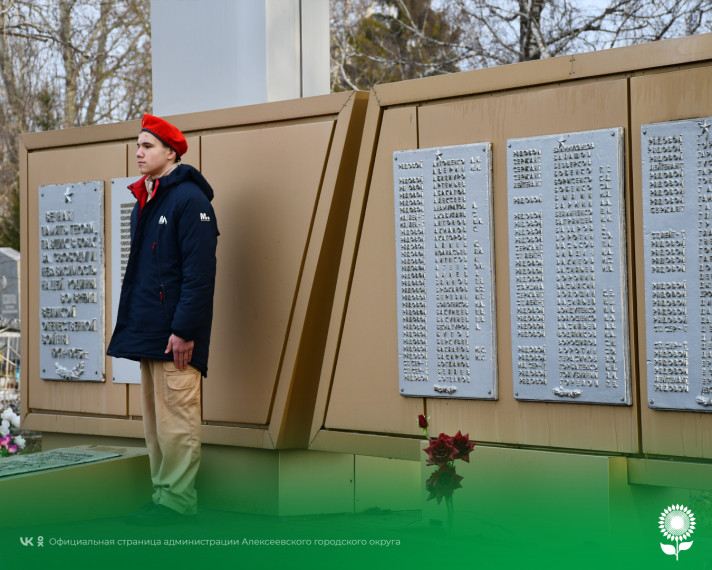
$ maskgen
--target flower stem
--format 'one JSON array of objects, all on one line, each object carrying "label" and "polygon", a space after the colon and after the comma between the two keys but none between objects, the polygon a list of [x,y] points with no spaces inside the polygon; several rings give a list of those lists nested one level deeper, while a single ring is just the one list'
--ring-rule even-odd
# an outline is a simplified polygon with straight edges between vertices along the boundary
[{"label": "flower stem", "polygon": [[448,530],[452,531],[454,523],[454,509],[453,500],[452,496],[445,498],[447,510],[446,522]]}]

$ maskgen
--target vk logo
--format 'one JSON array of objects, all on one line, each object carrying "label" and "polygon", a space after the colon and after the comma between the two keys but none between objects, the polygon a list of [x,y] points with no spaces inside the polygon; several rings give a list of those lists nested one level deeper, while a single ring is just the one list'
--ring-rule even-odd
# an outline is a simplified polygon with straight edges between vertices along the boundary
[{"label": "vk logo", "polygon": [[34,546],[33,542],[34,538],[32,537],[20,537],[20,541],[23,546]]},{"label": "vk logo", "polygon": [[158,222],[160,224],[158,225],[163,225],[167,224],[167,218],[163,215],[161,215]]},{"label": "vk logo", "polygon": [[200,221],[210,221],[210,217],[205,213],[200,212]]}]

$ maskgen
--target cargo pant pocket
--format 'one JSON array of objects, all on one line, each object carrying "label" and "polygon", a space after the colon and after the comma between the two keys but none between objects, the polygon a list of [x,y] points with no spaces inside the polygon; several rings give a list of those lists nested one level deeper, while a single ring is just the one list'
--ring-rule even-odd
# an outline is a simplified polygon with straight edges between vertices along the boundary
[{"label": "cargo pant pocket", "polygon": [[201,374],[198,370],[191,366],[182,371],[177,369],[173,362],[163,362],[163,372],[165,377],[164,390],[165,401],[167,406],[171,407],[191,405],[200,400],[200,386]]}]

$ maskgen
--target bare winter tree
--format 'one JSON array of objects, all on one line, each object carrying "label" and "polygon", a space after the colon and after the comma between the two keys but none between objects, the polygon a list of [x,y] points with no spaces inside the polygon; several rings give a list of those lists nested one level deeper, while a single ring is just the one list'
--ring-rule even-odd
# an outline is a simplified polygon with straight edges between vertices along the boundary
[{"label": "bare winter tree", "polygon": [[431,0],[332,0],[331,24],[332,40],[332,90],[357,89],[367,89],[375,84],[440,74],[459,70],[457,65],[461,57],[457,50],[460,43],[460,31],[452,26],[444,11],[433,7]]},{"label": "bare winter tree", "polygon": [[581,0],[452,0],[447,2],[449,18],[459,26],[465,39],[460,46],[462,56],[461,69],[470,69],[629,45],[699,33],[712,29],[712,0],[612,0],[604,7]]},{"label": "bare winter tree", "polygon": [[[705,32],[712,30],[712,0],[610,0],[606,6],[587,0],[424,0],[417,2],[406,0],[332,0],[332,85],[334,89],[368,88],[377,83],[491,66],[634,44]],[[403,57],[411,57],[410,66],[402,66]],[[396,41],[407,49],[394,49]],[[378,33],[379,26],[389,33]]]},{"label": "bare winter tree", "polygon": [[352,37],[354,29],[358,26],[361,20],[366,17],[374,2],[370,0],[330,0],[330,39],[331,87],[332,91],[359,89],[352,81],[347,69],[350,64],[351,57],[355,54]]},{"label": "bare winter tree", "polygon": [[0,103],[0,149],[2,153],[0,161],[0,244],[19,249],[19,216],[18,175],[19,154],[18,143],[19,134],[26,130],[27,118],[30,114],[30,94],[34,88],[31,70],[38,64],[36,49],[24,51],[19,46],[22,37],[26,34],[22,21],[13,17],[13,3],[9,0],[0,0],[0,82]]},{"label": "bare winter tree", "polygon": [[44,54],[53,74],[53,87],[61,97],[63,107],[61,125],[67,127],[133,118],[137,105],[144,109],[150,104],[150,91],[137,90],[135,85],[150,85],[151,70],[150,59],[149,0],[14,0],[24,5],[34,30],[46,38]]},{"label": "bare winter tree", "polygon": [[0,149],[2,153],[0,164],[0,245],[19,249],[18,142],[20,133],[131,119],[151,108],[151,60],[149,18],[150,0],[0,0]]}]

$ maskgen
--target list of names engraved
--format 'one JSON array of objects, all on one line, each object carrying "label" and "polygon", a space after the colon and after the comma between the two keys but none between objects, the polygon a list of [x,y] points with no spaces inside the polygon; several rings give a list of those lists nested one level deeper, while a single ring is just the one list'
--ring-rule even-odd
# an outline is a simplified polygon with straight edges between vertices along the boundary
[{"label": "list of names engraved", "polygon": [[394,188],[396,225],[400,394],[406,396],[496,399],[497,395],[494,309],[491,204],[491,147],[488,143],[394,152]]},{"label": "list of names engraved", "polygon": [[712,411],[712,137],[710,133],[712,117],[645,125],[641,126],[641,142],[643,193],[643,225],[645,276],[645,318],[648,403],[649,408],[700,411]]},{"label": "list of names engraved", "polygon": [[104,234],[103,213],[103,182],[90,182],[74,184],[43,186],[39,188],[39,253],[40,299],[39,323],[40,333],[40,362],[41,378],[48,380],[83,381],[104,381],[104,349],[103,238]]},{"label": "list of names engraved", "polygon": [[510,283],[513,377],[515,398],[525,400],[611,404],[630,404],[628,335],[626,322],[627,302],[623,184],[623,129],[602,130],[509,140],[507,149],[509,222]]},{"label": "list of names engraved", "polygon": [[[130,252],[131,240],[131,214],[136,201],[128,186],[137,181],[140,177],[112,178],[111,185],[111,217],[112,221],[110,241],[111,261],[111,327],[116,321],[121,288]],[[111,357],[112,381],[116,383],[140,383],[140,366],[138,362],[126,359]]]}]

